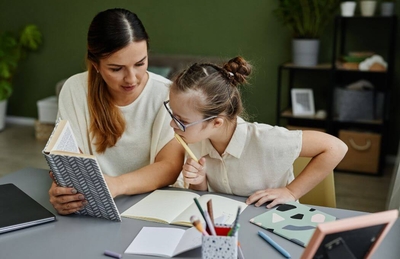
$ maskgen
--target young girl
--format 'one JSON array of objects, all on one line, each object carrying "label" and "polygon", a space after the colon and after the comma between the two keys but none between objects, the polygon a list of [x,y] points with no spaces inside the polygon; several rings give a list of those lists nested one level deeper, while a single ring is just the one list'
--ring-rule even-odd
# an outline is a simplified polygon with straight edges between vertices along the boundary
[{"label": "young girl", "polygon": [[[230,60],[221,67],[211,64],[194,64],[189,68],[178,75],[171,86],[169,100],[164,103],[172,118],[171,125],[176,133],[185,140],[199,161],[192,158],[187,159],[182,171],[183,178],[192,190],[211,191],[242,196],[249,196],[245,203],[257,206],[270,202],[267,209],[279,204],[297,200],[324,179],[336,166],[344,156],[347,151],[347,146],[339,139],[331,135],[316,131],[302,131],[298,130],[290,131],[285,128],[263,124],[246,122],[240,117],[243,108],[238,86],[245,83],[251,72],[251,65],[241,57],[237,57]],[[292,164],[298,156],[313,158],[300,175],[294,179]]]}]

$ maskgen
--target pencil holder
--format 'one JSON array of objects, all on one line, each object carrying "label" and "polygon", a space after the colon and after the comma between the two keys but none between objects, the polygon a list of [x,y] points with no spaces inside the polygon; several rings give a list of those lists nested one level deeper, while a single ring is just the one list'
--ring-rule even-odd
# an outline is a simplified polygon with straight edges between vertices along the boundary
[{"label": "pencil holder", "polygon": [[227,236],[227,235],[232,226],[225,225],[216,225],[215,228],[217,236],[202,236],[202,259],[222,259],[220,258],[228,259],[237,259],[238,251],[238,232],[236,232],[234,236]]}]

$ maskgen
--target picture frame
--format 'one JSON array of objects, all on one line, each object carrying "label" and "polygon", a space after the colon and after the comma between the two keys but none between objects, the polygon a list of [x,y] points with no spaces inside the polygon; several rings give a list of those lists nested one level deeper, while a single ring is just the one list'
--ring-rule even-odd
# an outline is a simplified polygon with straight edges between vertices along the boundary
[{"label": "picture frame", "polygon": [[369,259],[377,249],[384,238],[398,217],[398,210],[393,210],[385,211],[348,218],[337,220],[332,222],[322,223],[318,225],[315,231],[303,253],[301,259],[317,258],[322,259],[329,258],[334,259],[339,258]]},{"label": "picture frame", "polygon": [[300,88],[292,88],[291,91],[292,110],[294,116],[314,116],[315,114],[313,91],[312,89]]}]

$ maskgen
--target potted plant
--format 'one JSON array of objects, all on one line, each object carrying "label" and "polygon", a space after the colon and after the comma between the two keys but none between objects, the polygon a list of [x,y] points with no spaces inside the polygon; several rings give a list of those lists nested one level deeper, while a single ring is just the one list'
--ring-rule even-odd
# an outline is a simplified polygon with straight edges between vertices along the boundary
[{"label": "potted plant", "polygon": [[374,16],[376,8],[377,2],[376,0],[362,0],[360,1],[360,5],[361,15],[364,16],[368,17],[370,16]]},{"label": "potted plant", "polygon": [[291,30],[293,37],[292,45],[293,51],[293,61],[294,65],[305,66],[314,66],[318,63],[319,39],[326,26],[333,18],[338,9],[339,5],[341,1],[339,0],[279,0],[278,6],[274,11],[274,13],[281,22]]},{"label": "potted plant", "polygon": [[357,4],[358,3],[354,0],[350,1],[348,0],[344,0],[346,1],[342,1],[341,6],[341,15],[344,17],[350,17],[354,16],[355,11]]},{"label": "potted plant", "polygon": [[36,25],[29,24],[25,26],[17,36],[11,32],[0,32],[0,131],[4,128],[7,103],[8,98],[11,96],[13,90],[12,85],[12,80],[17,69],[20,60],[24,59],[29,51],[37,50],[42,41],[42,35]]},{"label": "potted plant", "polygon": [[380,5],[381,16],[392,16],[394,15],[395,5],[396,0],[382,0],[382,1]]}]

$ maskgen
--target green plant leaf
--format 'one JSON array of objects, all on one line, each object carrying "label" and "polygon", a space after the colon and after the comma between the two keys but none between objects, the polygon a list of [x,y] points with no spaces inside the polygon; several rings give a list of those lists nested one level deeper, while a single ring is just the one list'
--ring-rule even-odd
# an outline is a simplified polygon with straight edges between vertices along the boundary
[{"label": "green plant leaf", "polygon": [[6,62],[2,61],[0,61],[0,78],[5,79],[7,79],[11,77],[10,67],[9,66]]},{"label": "green plant leaf", "polygon": [[12,91],[12,80],[20,60],[26,57],[28,51],[36,50],[40,46],[42,39],[42,34],[38,29],[36,25],[31,24],[24,27],[18,38],[12,32],[1,32],[0,35],[0,100],[6,99],[11,95]]},{"label": "green plant leaf", "polygon": [[11,95],[12,91],[12,87],[11,82],[9,82],[5,80],[0,80],[0,100],[8,99]]},{"label": "green plant leaf", "polygon": [[294,38],[314,39],[320,37],[324,30],[326,25],[333,19],[334,15],[338,10],[340,0],[278,0],[278,7],[273,12],[280,21],[291,30]]},{"label": "green plant leaf", "polygon": [[42,41],[42,35],[36,25],[27,25],[22,31],[20,35],[20,44],[24,47],[30,50],[37,50]]},{"label": "green plant leaf", "polygon": [[4,57],[5,56],[17,46],[17,41],[13,35],[9,32],[4,32],[0,34],[0,58]]}]

